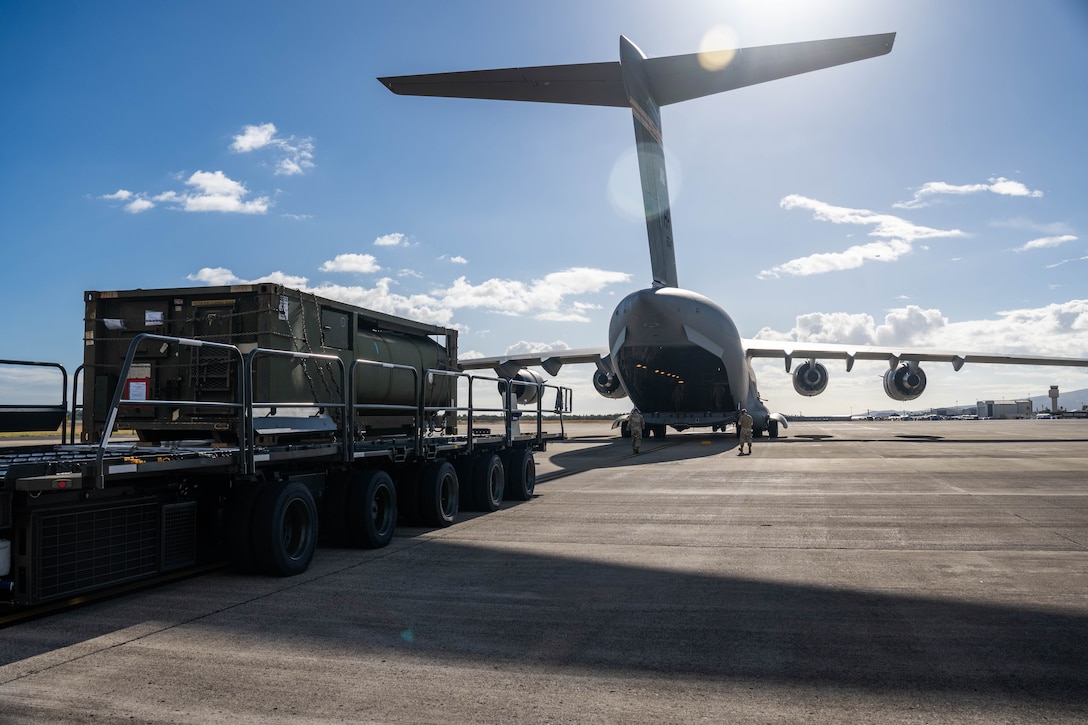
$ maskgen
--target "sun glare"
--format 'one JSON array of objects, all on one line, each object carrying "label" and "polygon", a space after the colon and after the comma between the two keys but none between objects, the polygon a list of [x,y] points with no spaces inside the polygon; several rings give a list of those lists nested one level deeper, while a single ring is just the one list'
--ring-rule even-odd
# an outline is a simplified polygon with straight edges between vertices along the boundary
[{"label": "sun glare", "polygon": [[707,31],[701,40],[698,53],[699,64],[708,71],[718,71],[730,64],[735,56],[738,43],[737,33],[730,27],[725,25],[718,25]]}]

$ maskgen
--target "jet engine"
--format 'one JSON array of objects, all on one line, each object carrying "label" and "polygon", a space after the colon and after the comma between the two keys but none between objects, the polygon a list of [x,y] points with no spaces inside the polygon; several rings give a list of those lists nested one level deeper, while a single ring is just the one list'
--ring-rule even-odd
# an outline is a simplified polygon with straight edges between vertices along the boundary
[{"label": "jet engine", "polygon": [[819,395],[826,389],[829,377],[827,369],[824,365],[813,360],[809,360],[798,366],[793,373],[793,386],[798,394],[809,397]]},{"label": "jet engine", "polygon": [[886,394],[894,400],[903,401],[914,400],[924,392],[926,385],[926,376],[923,370],[915,363],[905,363],[896,368],[889,369],[883,376],[883,383]]},{"label": "jet engine", "polygon": [[621,399],[627,397],[627,394],[620,383],[619,379],[615,374],[602,371],[597,371],[593,377],[593,385],[596,391],[604,397],[612,399]]},{"label": "jet engine", "polygon": [[[545,382],[541,375],[526,369],[522,369],[509,381],[512,385],[512,392],[516,395],[518,404],[528,404],[535,403],[541,390],[540,386]],[[499,393],[505,395],[507,381],[503,380],[498,383]]]}]

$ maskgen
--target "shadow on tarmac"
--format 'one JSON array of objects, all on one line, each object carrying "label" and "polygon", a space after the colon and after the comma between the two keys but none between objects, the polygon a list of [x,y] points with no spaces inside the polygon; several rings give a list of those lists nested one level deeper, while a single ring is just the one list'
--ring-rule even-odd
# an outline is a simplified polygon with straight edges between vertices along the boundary
[{"label": "shadow on tarmac", "polygon": [[[275,611],[233,610],[199,624],[263,638],[285,636],[319,639],[322,651],[410,653],[431,662],[478,662],[489,668],[551,667],[635,677],[660,676],[822,688],[848,688],[882,694],[945,695],[958,702],[1011,703],[1069,713],[1088,705],[1088,617],[1019,608],[710,576],[463,545],[437,540],[428,546],[413,547],[309,585],[277,594]],[[338,616],[313,618],[314,605],[334,595]]]}]

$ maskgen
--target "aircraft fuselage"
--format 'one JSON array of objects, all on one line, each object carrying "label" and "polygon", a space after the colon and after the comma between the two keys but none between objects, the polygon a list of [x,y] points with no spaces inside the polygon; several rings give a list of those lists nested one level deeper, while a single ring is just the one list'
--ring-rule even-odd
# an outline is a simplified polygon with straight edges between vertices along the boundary
[{"label": "aircraft fuselage", "polygon": [[641,410],[648,423],[666,423],[675,427],[724,425],[735,421],[740,408],[747,407],[760,428],[766,426],[767,411],[758,398],[754,379],[736,325],[721,307],[703,295],[677,287],[657,287],[637,291],[625,297],[613,312],[609,329],[609,346],[612,368],[634,404]]}]

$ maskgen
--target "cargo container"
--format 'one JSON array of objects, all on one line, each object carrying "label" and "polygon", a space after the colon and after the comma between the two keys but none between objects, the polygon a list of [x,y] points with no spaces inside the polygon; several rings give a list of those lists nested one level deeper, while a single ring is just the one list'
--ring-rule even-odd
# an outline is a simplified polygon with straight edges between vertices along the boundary
[{"label": "cargo container", "polygon": [[[563,415],[570,412],[570,390],[523,378],[515,381],[457,370],[457,330],[386,315],[274,284],[85,293],[84,364],[70,377],[60,364],[0,359],[0,364],[54,369],[59,382],[58,401],[42,405],[0,404],[0,431],[59,429],[61,442],[0,446],[0,602],[21,608],[227,558],[244,571],[286,576],[307,570],[319,539],[338,546],[382,547],[392,538],[397,524],[450,526],[461,509],[496,511],[504,500],[529,500],[535,487],[535,453],[563,435]],[[77,437],[77,391],[82,380],[82,428]],[[478,422],[484,414],[495,416],[494,431]]]}]

